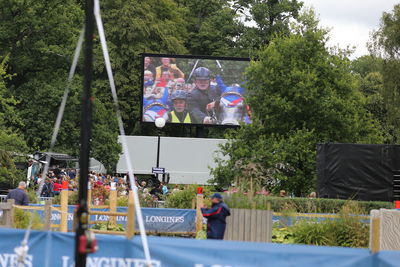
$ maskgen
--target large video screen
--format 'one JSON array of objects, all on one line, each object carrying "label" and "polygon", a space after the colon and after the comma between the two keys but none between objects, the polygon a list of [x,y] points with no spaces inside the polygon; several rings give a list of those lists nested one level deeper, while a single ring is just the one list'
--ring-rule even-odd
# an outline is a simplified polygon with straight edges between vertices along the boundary
[{"label": "large video screen", "polygon": [[232,126],[251,123],[251,114],[250,109],[245,100],[246,93],[245,84],[245,70],[249,65],[249,58],[233,58],[201,57],[173,55],[143,54],[142,87],[142,122],[153,122],[158,118],[164,118],[167,123],[202,125],[219,125]]}]

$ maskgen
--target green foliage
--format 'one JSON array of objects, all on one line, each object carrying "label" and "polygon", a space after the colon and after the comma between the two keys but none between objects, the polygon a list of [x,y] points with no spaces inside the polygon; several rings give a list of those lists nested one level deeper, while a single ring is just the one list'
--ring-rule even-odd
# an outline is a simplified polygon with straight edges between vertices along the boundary
[{"label": "green foliage", "polygon": [[[186,25],[184,20],[185,8],[178,6],[173,0],[157,0],[141,1],[137,0],[121,1],[108,1],[102,2],[102,14],[113,71],[119,99],[122,116],[125,123],[125,129],[128,134],[147,134],[147,131],[154,131],[153,128],[143,128],[139,125],[140,109],[139,100],[141,93],[141,53],[146,52],[181,54],[188,52],[184,45],[187,36]],[[113,110],[111,95],[100,44],[96,42],[94,52],[94,85],[98,98],[104,103],[109,110]]]},{"label": "green foliage", "polygon": [[117,201],[117,206],[120,207],[127,207],[128,205],[128,197],[126,196],[118,196]]},{"label": "green foliage", "polygon": [[42,230],[43,228],[43,224],[41,220],[41,218],[36,212],[26,211],[22,209],[14,209],[14,227],[16,228],[23,229],[27,229],[32,216],[32,222],[31,229],[36,230]]},{"label": "green foliage", "polygon": [[291,228],[279,227],[281,228],[275,227],[273,227],[272,232],[272,243],[292,244],[294,243],[293,231]]},{"label": "green foliage", "polygon": [[257,61],[252,61],[247,71],[247,89],[249,94],[247,100],[253,112],[253,125],[243,125],[238,131],[227,134],[229,141],[220,147],[222,154],[230,158],[226,160],[216,159],[218,166],[211,171],[215,178],[212,182],[216,182],[223,186],[228,186],[235,180],[249,180],[257,176],[261,185],[272,191],[283,189],[298,196],[303,196],[315,190],[315,148],[318,143],[329,142],[370,143],[380,143],[383,139],[376,122],[364,106],[364,96],[358,91],[357,80],[350,71],[351,67],[345,51],[331,52],[326,47],[327,34],[325,30],[319,29],[312,13],[304,13],[300,19],[302,23],[293,26],[293,33],[288,36],[278,36],[266,47],[259,52]]},{"label": "green foliage", "polygon": [[[143,194],[139,192],[139,199],[141,207],[154,207],[154,201],[153,197],[149,194]],[[127,207],[128,205],[128,196],[118,196],[117,201],[117,206],[120,207]],[[109,204],[109,202],[105,202],[108,204]]]},{"label": "green foliage", "polygon": [[275,212],[284,212],[286,211],[302,213],[338,213],[345,206],[357,204],[361,213],[359,214],[369,214],[370,210],[384,208],[389,209],[393,209],[393,203],[389,202],[367,201],[358,201],[335,199],[313,198],[286,198],[269,196],[257,195],[253,197],[249,197],[238,193],[224,196],[224,200],[230,208],[255,209],[271,209]]},{"label": "green foliage", "polygon": [[[246,54],[248,55],[254,56],[259,49],[269,44],[276,35],[289,35],[290,31],[290,26],[289,28],[290,21],[298,20],[300,10],[303,4],[301,1],[293,0],[283,0],[279,1],[275,0],[270,1],[258,0],[237,0],[233,2],[233,7],[245,17],[245,21],[251,21],[255,22],[255,26],[245,26],[236,45],[249,53]],[[245,11],[247,8],[248,12]]]},{"label": "green foliage", "polygon": [[382,93],[384,100],[385,107],[387,110],[387,121],[390,127],[389,132],[392,139],[389,139],[388,142],[397,143],[400,139],[400,133],[399,129],[400,123],[400,109],[398,104],[400,99],[399,95],[400,89],[400,18],[400,5],[396,4],[391,12],[384,12],[381,19],[380,29],[373,33],[373,38],[370,45],[370,49],[374,56],[382,59],[381,70],[381,74],[383,78],[383,88]]},{"label": "green foliage", "polygon": [[203,224],[202,229],[203,230],[201,230],[196,233],[196,237],[194,238],[201,240],[207,239],[207,225],[205,224]]},{"label": "green foliage", "polygon": [[[38,202],[38,198],[35,190],[33,189],[28,189],[27,191],[29,202],[29,203],[34,204],[39,204]],[[53,203],[54,205],[54,202]]]},{"label": "green foliage", "polygon": [[7,75],[5,71],[5,67],[6,57],[0,65],[0,183],[4,183],[14,187],[18,182],[24,178],[21,172],[18,171],[15,166],[15,161],[20,160],[25,161],[24,153],[28,150],[27,146],[20,134],[18,127],[22,126],[21,120],[17,114],[16,109],[17,102],[7,89],[5,84],[5,80],[10,79],[10,75]]},{"label": "green foliage", "polygon": [[123,225],[121,224],[113,224],[108,221],[106,222],[98,222],[90,229],[94,229],[106,231],[125,231],[125,229]]},{"label": "green foliage", "polygon": [[[187,185],[184,189],[176,192],[174,192],[168,195],[165,201],[165,207],[168,208],[189,209],[191,209],[196,197],[198,185]],[[207,187],[203,187],[203,193],[205,197],[206,198],[211,195],[211,190]]]},{"label": "green foliage", "polygon": [[387,102],[385,98],[384,78],[383,69],[384,63],[383,59],[372,55],[367,55],[352,61],[351,66],[352,71],[355,73],[358,80],[360,92],[365,96],[365,107],[372,115],[377,122],[384,138],[384,143],[394,143],[396,139],[396,129],[390,119]]},{"label": "green foliage", "polygon": [[368,247],[369,237],[369,225],[360,221],[360,218],[354,215],[360,212],[356,205],[350,206],[344,205],[340,212],[338,219],[328,219],[317,222],[306,220],[302,220],[296,223],[292,230],[294,238],[294,242],[304,244],[328,246],[359,247]]}]

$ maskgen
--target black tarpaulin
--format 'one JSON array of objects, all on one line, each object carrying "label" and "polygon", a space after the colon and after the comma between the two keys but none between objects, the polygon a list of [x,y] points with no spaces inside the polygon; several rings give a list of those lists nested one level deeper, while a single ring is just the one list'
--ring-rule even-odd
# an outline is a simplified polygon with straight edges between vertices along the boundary
[{"label": "black tarpaulin", "polygon": [[326,144],[318,144],[317,149],[317,189],[319,197],[326,198],[332,198],[379,201],[393,201],[393,171],[400,170],[400,145],[377,145],[355,144],[342,144],[328,143]]}]

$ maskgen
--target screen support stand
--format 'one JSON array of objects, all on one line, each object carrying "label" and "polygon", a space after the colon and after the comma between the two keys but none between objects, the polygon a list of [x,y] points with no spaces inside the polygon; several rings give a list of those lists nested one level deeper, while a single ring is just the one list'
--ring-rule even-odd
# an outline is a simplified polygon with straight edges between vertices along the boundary
[{"label": "screen support stand", "polygon": [[196,126],[196,138],[206,138],[207,136],[208,131],[204,128],[206,127],[200,126]]}]

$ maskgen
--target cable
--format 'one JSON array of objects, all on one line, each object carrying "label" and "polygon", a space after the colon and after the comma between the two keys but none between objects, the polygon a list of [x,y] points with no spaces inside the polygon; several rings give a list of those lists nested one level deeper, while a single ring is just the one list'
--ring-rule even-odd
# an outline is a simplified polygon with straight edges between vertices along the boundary
[{"label": "cable", "polygon": [[28,243],[30,233],[32,225],[33,217],[33,213],[32,211],[30,218],[28,227],[20,246],[14,248],[14,251],[17,256],[16,263],[16,267],[24,267],[25,265],[25,260],[28,253],[29,248]]},{"label": "cable", "polygon": [[53,150],[57,138],[61,123],[65,108],[68,97],[70,90],[70,85],[72,81],[75,72],[79,57],[83,42],[84,32],[84,27],[81,31],[74,54],[72,64],[69,73],[67,81],[67,85],[65,89],[62,101],[58,112],[56,121],[54,127],[49,150],[47,151],[49,152],[46,156],[46,161],[44,169],[42,173],[42,179],[39,186],[37,194],[40,195],[41,191],[43,187],[48,170],[50,162],[50,154]]},{"label": "cable", "polygon": [[116,112],[121,139],[122,144],[123,152],[126,156],[126,163],[128,168],[128,172],[131,186],[131,189],[134,193],[134,200],[136,204],[135,206],[138,219],[139,228],[143,246],[144,253],[148,266],[151,266],[151,260],[149,248],[142,215],[141,210],[140,204],[138,196],[138,190],[134,180],[134,174],[129,155],[128,147],[125,138],[125,133],[119,107],[118,100],[109,56],[103,25],[100,12],[100,7],[99,0],[94,0],[94,11],[100,39],[102,49],[110,85]]}]

